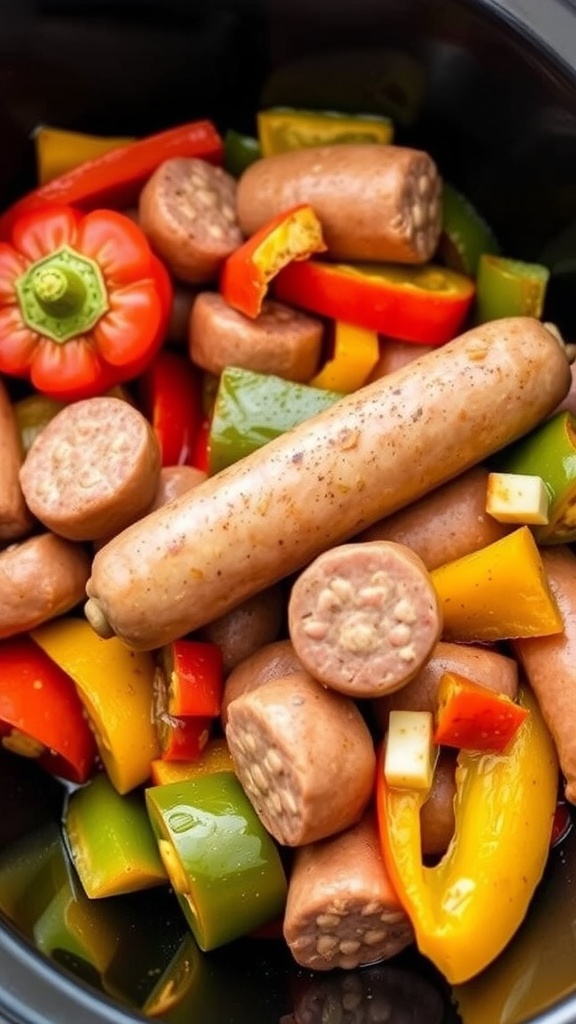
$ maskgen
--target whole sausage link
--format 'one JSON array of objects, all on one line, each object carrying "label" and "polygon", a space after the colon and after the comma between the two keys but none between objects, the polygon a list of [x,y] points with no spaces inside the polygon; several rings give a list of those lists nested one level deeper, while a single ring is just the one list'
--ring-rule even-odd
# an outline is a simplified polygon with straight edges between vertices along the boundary
[{"label": "whole sausage link", "polygon": [[359,390],[206,481],[189,493],[127,528],[96,554],[88,587],[87,616],[99,632],[110,628],[130,646],[150,650],[207,623],[258,591],[309,563],[312,558],[469,468],[531,429],[553,409],[570,388],[570,368],[562,345],[539,321],[529,318],[511,318],[483,324],[401,369]]}]

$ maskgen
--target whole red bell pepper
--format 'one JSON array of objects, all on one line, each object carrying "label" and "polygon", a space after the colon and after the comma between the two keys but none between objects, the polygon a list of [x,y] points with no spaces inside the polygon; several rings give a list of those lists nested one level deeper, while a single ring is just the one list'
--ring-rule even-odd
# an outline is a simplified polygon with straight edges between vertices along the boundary
[{"label": "whole red bell pepper", "polygon": [[0,238],[7,238],[15,221],[23,213],[56,203],[76,206],[84,210],[91,210],[105,206],[121,210],[136,204],[142,186],[160,163],[172,157],[194,157],[221,164],[223,160],[223,141],[212,121],[200,120],[174,127],[132,142],[84,163],[28,193],[9,207],[0,218]]},{"label": "whole red bell pepper", "polygon": [[57,399],[70,400],[93,396],[142,373],[165,339],[173,289],[167,271],[153,253],[144,234],[131,219],[115,211],[100,210],[84,215],[69,206],[49,206],[24,215],[14,224],[10,244],[0,242],[0,373],[30,379],[36,390]]},{"label": "whole red bell pepper", "polygon": [[30,757],[36,757],[43,768],[55,775],[76,783],[82,783],[87,780],[95,763],[96,743],[84,712],[84,708],[72,679],[28,636],[23,635],[0,642],[0,741],[3,746],[15,753]]},{"label": "whole red bell pepper", "polygon": [[156,356],[140,380],[138,389],[141,408],[151,423],[160,443],[163,466],[194,465],[196,445],[203,419],[201,375],[190,360],[174,351],[162,349]]},{"label": "whole red bell pepper", "polygon": [[289,263],[279,272],[273,283],[275,298],[320,315],[368,329],[400,340],[437,346],[450,340],[459,332],[470,309],[475,292],[474,281],[450,269],[432,264],[415,267],[401,266],[394,264],[338,264],[312,259]]}]

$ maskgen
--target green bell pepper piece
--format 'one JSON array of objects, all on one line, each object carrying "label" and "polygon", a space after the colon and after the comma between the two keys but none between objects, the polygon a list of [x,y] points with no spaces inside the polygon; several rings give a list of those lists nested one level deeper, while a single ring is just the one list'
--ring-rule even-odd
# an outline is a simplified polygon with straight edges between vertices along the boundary
[{"label": "green bell pepper piece", "polygon": [[452,186],[444,182],[442,194],[442,228],[439,244],[439,256],[450,269],[474,278],[476,277],[479,261],[482,254],[499,254],[499,244],[490,226],[468,198]]},{"label": "green bell pepper piece", "polygon": [[32,937],[34,923],[66,882],[68,875],[69,863],[61,829],[55,822],[48,822],[31,832],[17,839],[3,848],[0,854],[0,909],[13,924],[28,938]]},{"label": "green bell pepper piece", "polygon": [[261,148],[258,138],[242,134],[232,129],[227,129],[224,138],[224,168],[234,177],[239,178],[244,171],[254,162],[261,157]]},{"label": "green bell pepper piece", "polygon": [[167,877],[150,823],[142,792],[136,790],[124,795],[119,794],[105,773],[101,773],[70,796],[64,818],[64,828],[72,860],[86,893],[92,899],[123,894],[167,883]]},{"label": "green bell pepper piece", "polygon": [[262,824],[233,772],[218,772],[179,782],[149,788],[145,791],[148,811],[169,878],[190,928],[200,948],[205,951],[224,945],[266,923],[282,912],[287,892],[287,882],[279,852],[272,838]]},{"label": "green bell pepper piece", "polygon": [[495,461],[495,467],[501,472],[539,476],[543,480],[550,499],[548,524],[531,527],[538,544],[570,543],[576,541],[576,417],[568,411],[558,413],[524,437],[502,451]]},{"label": "green bell pepper piece", "polygon": [[536,263],[529,263],[492,254],[482,254],[479,260],[476,287],[475,321],[479,323],[510,316],[527,316],[540,318],[542,314],[550,272],[547,267]]},{"label": "green bell pepper piece", "polygon": [[213,411],[208,439],[209,471],[212,475],[254,451],[281,434],[333,404],[342,397],[341,393],[289,381],[274,375],[264,374],[236,367],[227,367],[221,374]]}]

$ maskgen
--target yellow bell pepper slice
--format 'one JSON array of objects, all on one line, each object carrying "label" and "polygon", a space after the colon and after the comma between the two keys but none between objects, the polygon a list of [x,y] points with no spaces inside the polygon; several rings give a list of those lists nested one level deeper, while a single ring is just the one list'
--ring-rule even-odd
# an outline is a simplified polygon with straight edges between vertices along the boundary
[{"label": "yellow bell pepper slice", "polygon": [[520,637],[541,636],[559,633],[564,629],[561,615],[550,588],[540,554],[529,526],[523,526],[486,547],[434,569],[430,574],[439,599],[443,617],[442,639],[457,642],[489,642]]},{"label": "yellow bell pepper slice", "polygon": [[84,618],[62,617],[39,627],[31,633],[34,640],[74,681],[93,727],[101,759],[112,783],[119,793],[124,794],[149,779],[152,761],[161,755],[153,719],[153,683],[155,668],[153,656],[150,652],[136,652],[129,649],[116,637],[106,640],[98,636]]},{"label": "yellow bell pepper slice", "polygon": [[334,327],[333,353],[318,373],[309,381],[309,385],[318,388],[348,393],[356,390],[364,384],[379,358],[379,349],[378,334],[374,331],[340,321],[336,321]]},{"label": "yellow bell pepper slice", "polygon": [[380,763],[377,785],[377,808],[383,855],[397,894],[412,922],[419,951],[431,960],[451,984],[460,984],[477,975],[503,951],[523,921],[547,862],[558,784],[558,764],[554,746],[533,694],[522,688],[519,700],[530,712],[505,754],[460,752],[456,772],[455,833],[447,852],[433,868],[423,865],[421,850],[420,809],[427,796],[423,790],[389,788]]},{"label": "yellow bell pepper slice", "polygon": [[40,126],[34,134],[38,183],[42,185],[86,162],[94,159],[134,141],[133,137],[102,137],[44,126]]},{"label": "yellow bell pepper slice", "polygon": [[391,144],[394,136],[394,126],[390,118],[382,115],[362,114],[354,115],[332,111],[318,111],[285,107],[273,107],[259,112],[257,116],[257,130],[262,156],[266,157],[296,149],[335,144],[350,143],[372,143]]}]

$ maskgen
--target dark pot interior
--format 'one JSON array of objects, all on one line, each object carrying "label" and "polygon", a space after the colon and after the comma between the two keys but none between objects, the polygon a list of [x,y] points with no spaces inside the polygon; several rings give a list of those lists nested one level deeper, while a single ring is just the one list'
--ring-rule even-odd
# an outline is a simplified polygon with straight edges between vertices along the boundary
[{"label": "dark pot interior", "polygon": [[[141,134],[196,117],[212,117],[220,127],[254,133],[254,113],[259,105],[283,104],[391,114],[397,124],[396,141],[417,144],[433,153],[445,178],[465,191],[489,220],[507,253],[522,259],[546,259],[552,270],[546,313],[573,341],[576,220],[576,65],[576,8],[561,0],[299,0],[211,0],[204,4],[182,0],[13,0],[0,0],[0,190],[6,202],[34,182],[31,131],[40,123],[106,134]],[[117,903],[118,946],[104,985],[96,972],[55,952],[50,960],[38,954],[10,922],[0,929],[0,1021],[91,1024],[142,1019],[139,1009],[162,974],[187,993],[159,1018],[177,1024],[292,1024],[329,1024],[391,1020],[416,1024],[522,1024],[576,1024],[576,836],[573,831],[556,850],[527,920],[509,949],[483,976],[454,993],[413,953],[351,975],[311,976],[295,968],[279,943],[252,939],[201,959],[192,952],[177,910],[163,893]],[[63,793],[32,766],[5,755],[0,792],[0,844],[5,845],[46,821],[58,821]]]}]

